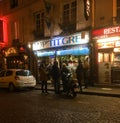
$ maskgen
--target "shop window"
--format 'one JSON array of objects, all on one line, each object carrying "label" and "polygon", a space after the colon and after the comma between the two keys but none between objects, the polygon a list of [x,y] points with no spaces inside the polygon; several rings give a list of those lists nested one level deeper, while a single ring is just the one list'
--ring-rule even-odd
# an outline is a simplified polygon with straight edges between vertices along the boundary
[{"label": "shop window", "polygon": [[109,56],[109,54],[108,53],[104,53],[104,62],[109,62],[110,61]]},{"label": "shop window", "polygon": [[18,0],[10,0],[10,7],[13,8],[17,7],[18,5]]},{"label": "shop window", "polygon": [[112,54],[110,53],[111,54],[107,53],[98,53],[98,62],[112,62]]},{"label": "shop window", "polygon": [[103,62],[103,54],[102,53],[98,53],[98,62]]}]

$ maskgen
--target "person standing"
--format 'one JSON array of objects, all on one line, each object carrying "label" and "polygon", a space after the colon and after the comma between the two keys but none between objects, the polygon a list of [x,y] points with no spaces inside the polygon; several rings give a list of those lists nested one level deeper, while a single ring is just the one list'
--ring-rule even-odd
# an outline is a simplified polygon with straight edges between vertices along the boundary
[{"label": "person standing", "polygon": [[51,75],[52,63],[50,60],[49,63],[46,68],[46,69],[48,73],[48,77],[51,81]]},{"label": "person standing", "polygon": [[83,74],[83,66],[81,60],[79,60],[78,65],[76,69],[76,75],[79,85],[80,88],[80,92],[82,92],[82,86]]},{"label": "person standing", "polygon": [[85,88],[89,87],[88,86],[89,76],[89,62],[87,57],[84,62],[84,78]]},{"label": "person standing", "polygon": [[41,83],[41,87],[42,93],[48,93],[47,88],[47,82],[48,78],[47,73],[45,67],[45,65],[43,64],[41,64],[39,69],[40,79]]},{"label": "person standing", "polygon": [[63,86],[63,92],[64,92],[68,91],[66,90],[67,88],[67,84],[66,77],[69,72],[68,68],[67,68],[65,63],[62,64],[61,75]]},{"label": "person standing", "polygon": [[58,66],[58,62],[56,61],[55,60],[51,70],[51,73],[53,81],[55,92],[55,94],[59,94],[60,92],[60,68]]}]

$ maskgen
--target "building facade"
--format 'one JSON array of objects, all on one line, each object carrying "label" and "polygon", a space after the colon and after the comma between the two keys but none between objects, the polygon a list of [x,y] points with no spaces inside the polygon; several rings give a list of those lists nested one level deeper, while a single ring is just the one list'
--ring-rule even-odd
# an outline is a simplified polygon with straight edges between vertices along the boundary
[{"label": "building facade", "polygon": [[4,0],[0,2],[0,24],[1,28],[0,33],[0,42],[1,54],[4,54],[6,67],[10,67],[19,68],[17,67],[29,68],[34,74],[37,78],[38,69],[39,65],[42,61],[47,65],[49,61],[54,60],[58,60],[60,67],[63,62],[66,62],[68,66],[75,67],[79,59],[83,62],[87,58],[89,58],[90,70],[91,77],[94,83],[103,84],[114,84],[119,83],[119,77],[114,78],[114,74],[119,76],[119,34],[120,10],[120,4],[119,0],[28,0],[30,1],[22,0]]},{"label": "building facade", "polygon": [[98,1],[100,0],[94,0],[93,5],[93,18],[94,18],[92,22],[93,23],[92,36],[92,42],[94,46],[93,51],[93,58],[94,63],[93,70],[97,79],[96,78],[97,83],[102,84],[109,85],[120,84],[120,76],[119,78],[120,70],[120,64],[119,66],[120,61],[119,57],[120,55],[119,48],[120,48],[119,44],[120,40],[120,1],[118,0],[109,0],[103,1],[105,0]]},{"label": "building facade", "polygon": [[[84,61],[85,57],[89,57],[90,53],[89,46],[90,37],[91,19],[91,1],[87,0],[50,0],[52,1],[46,0],[28,0],[30,1],[22,0],[5,0],[1,2],[1,8],[2,6],[0,20],[3,21],[4,29],[4,35],[2,43],[6,44],[5,45],[8,49],[4,51],[5,56],[7,60],[7,66],[9,68],[8,66],[19,67],[22,63],[23,61],[23,66],[24,65],[29,62],[30,63],[28,67],[30,69],[35,72],[39,65],[38,63],[45,60],[46,65],[48,60],[49,59],[54,58],[59,60],[59,63],[67,60],[68,58],[71,63],[72,64],[78,62],[75,60],[79,58]],[[29,52],[26,52],[20,60],[20,58],[18,54],[22,51],[22,47],[25,51],[29,49]],[[48,49],[54,49],[53,54],[51,55],[46,54],[42,52],[45,50],[50,52],[52,51]],[[51,42],[55,42],[51,45],[50,45],[46,48],[46,42],[50,42],[47,44],[51,44]],[[42,47],[38,44],[41,44],[45,46],[45,47]],[[17,49],[16,50],[12,47],[17,47]],[[36,49],[35,45],[38,45],[37,49]],[[75,54],[73,51],[76,49]],[[61,41],[62,45],[59,45]],[[24,44],[26,46],[24,49]]]},{"label": "building facade", "polygon": [[[35,68],[36,64],[35,59],[36,59],[32,53],[27,47],[27,42],[35,41],[33,40],[36,38],[38,38],[38,33],[36,36],[35,30],[36,26],[36,22],[35,17],[38,18],[40,18],[39,14],[37,13],[41,12],[41,14],[44,10],[44,3],[43,1],[35,0],[28,0],[30,1],[22,0],[4,0],[0,2],[1,8],[1,12],[0,19],[2,23],[3,31],[3,37],[1,41],[0,42],[1,50],[1,54],[3,54],[4,58],[5,68],[28,68],[31,66],[35,66],[32,68],[34,68]],[[36,75],[36,70],[34,69],[33,69],[33,70],[34,75]],[[38,22],[42,20],[37,20],[37,22]],[[33,65],[29,64],[32,62]],[[42,36],[43,34],[43,29],[42,31]],[[32,56],[32,60],[30,59]],[[42,13],[41,16],[43,16]],[[39,30],[38,32],[40,32]],[[41,26],[40,27],[41,29]],[[40,35],[41,37],[41,34]]]}]

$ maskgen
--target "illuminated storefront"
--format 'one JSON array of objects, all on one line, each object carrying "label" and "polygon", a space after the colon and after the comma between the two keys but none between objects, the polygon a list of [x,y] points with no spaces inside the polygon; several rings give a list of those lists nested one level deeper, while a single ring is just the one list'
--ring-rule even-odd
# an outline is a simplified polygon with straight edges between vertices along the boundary
[{"label": "illuminated storefront", "polygon": [[76,34],[65,36],[53,37],[52,39],[37,41],[33,43],[28,44],[28,46],[31,46],[31,48],[34,52],[34,53],[38,58],[38,62],[42,62],[40,61],[44,60],[44,63],[47,64],[50,60],[54,61],[55,59],[58,60],[60,67],[63,62],[65,62],[67,65],[68,66],[73,68],[76,67],[78,60],[79,57],[83,62],[87,56],[88,58],[90,53],[89,46],[89,32],[87,31],[83,31],[85,32],[74,33]]},{"label": "illuminated storefront", "polygon": [[5,60],[6,68],[11,69],[28,69],[28,56],[26,52],[24,47],[22,46],[18,47],[10,47],[5,49],[4,52],[4,56]]},{"label": "illuminated storefront", "polygon": [[0,70],[2,70],[6,68],[6,66],[4,57],[3,53],[4,55],[4,50],[8,45],[8,41],[7,28],[7,20],[3,18],[0,18]]},{"label": "illuminated storefront", "polygon": [[113,26],[115,27],[104,28],[92,31],[92,37],[95,44],[96,58],[95,60],[97,61],[96,64],[98,71],[98,79],[99,83],[107,84],[118,83],[120,84],[120,26]]}]

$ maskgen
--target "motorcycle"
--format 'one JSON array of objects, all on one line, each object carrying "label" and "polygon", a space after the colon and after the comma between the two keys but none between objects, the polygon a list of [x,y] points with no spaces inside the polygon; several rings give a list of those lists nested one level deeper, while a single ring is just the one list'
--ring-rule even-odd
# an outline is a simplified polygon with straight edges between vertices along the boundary
[{"label": "motorcycle", "polygon": [[65,92],[68,97],[75,98],[77,96],[77,92],[79,92],[80,91],[78,82],[72,79],[72,73],[68,73],[67,75],[66,73],[65,80],[66,83],[65,88],[66,86]]}]

